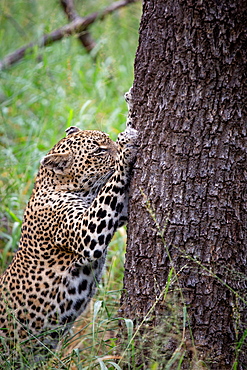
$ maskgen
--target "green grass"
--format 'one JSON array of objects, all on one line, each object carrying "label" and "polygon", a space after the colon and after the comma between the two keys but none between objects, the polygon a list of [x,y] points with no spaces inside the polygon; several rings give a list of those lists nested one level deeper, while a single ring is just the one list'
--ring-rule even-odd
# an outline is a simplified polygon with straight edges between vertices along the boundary
[{"label": "green grass", "polygon": [[[97,45],[92,55],[88,55],[74,36],[65,39],[40,50],[36,49],[17,64],[0,72],[0,252],[0,268],[1,272],[6,268],[18,246],[22,216],[32,190],[40,160],[55,143],[65,135],[65,129],[71,125],[76,125],[83,129],[98,129],[109,133],[111,138],[115,140],[119,132],[124,130],[127,112],[127,108],[123,95],[133,83],[133,67],[138,38],[138,30],[141,11],[141,3],[131,5],[109,16],[103,21],[97,21],[90,29]],[[79,333],[66,342],[63,357],[69,347],[71,352],[58,361],[56,367],[51,362],[47,369],[59,368],[68,369],[103,368],[103,362],[96,359],[112,353],[116,343],[114,337],[118,322],[118,304],[122,286],[125,239],[125,232],[122,228],[115,236],[110,246],[106,271],[99,288],[98,294],[94,301],[99,310],[95,313],[89,312],[84,322],[79,325]],[[27,43],[36,40],[44,33],[66,24],[67,20],[58,2],[18,0],[10,2],[6,0],[2,0],[0,6],[0,59]],[[78,14],[85,15],[109,5],[110,1],[88,2],[76,2]],[[23,369],[34,369],[34,363],[27,364],[23,359]],[[10,359],[5,365],[5,369],[12,369],[13,364]],[[111,369],[116,365],[109,365]]]}]

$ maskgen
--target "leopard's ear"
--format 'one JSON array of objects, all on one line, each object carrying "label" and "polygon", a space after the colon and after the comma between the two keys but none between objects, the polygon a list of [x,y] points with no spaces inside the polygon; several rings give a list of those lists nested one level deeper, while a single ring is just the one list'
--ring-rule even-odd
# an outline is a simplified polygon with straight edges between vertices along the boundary
[{"label": "leopard's ear", "polygon": [[72,126],[70,127],[65,130],[66,134],[67,137],[69,135],[75,133],[79,131],[81,131],[78,127],[74,126]]},{"label": "leopard's ear", "polygon": [[55,173],[60,174],[64,174],[64,175],[68,173],[73,160],[72,154],[70,152],[66,152],[64,153],[54,153],[46,155],[41,161],[41,165],[49,169],[52,169]]}]

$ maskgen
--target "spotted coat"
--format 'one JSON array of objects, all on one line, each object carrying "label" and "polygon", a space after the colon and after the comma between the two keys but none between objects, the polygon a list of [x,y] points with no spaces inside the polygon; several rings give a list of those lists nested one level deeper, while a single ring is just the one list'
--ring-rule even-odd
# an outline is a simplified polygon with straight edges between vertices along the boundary
[{"label": "spotted coat", "polygon": [[119,134],[117,142],[113,142],[106,133],[98,131],[83,131],[74,126],[67,129],[67,136],[58,142],[43,159],[37,176],[33,192],[25,211],[19,247],[10,265],[0,279],[0,337],[4,338],[4,352],[16,341],[20,341],[39,336],[39,341],[52,348],[56,348],[60,336],[68,327],[85,309],[94,293],[101,276],[105,261],[108,244],[117,228],[125,223],[127,218],[128,191],[131,168],[135,157],[137,132],[131,126],[129,119],[126,130]]}]

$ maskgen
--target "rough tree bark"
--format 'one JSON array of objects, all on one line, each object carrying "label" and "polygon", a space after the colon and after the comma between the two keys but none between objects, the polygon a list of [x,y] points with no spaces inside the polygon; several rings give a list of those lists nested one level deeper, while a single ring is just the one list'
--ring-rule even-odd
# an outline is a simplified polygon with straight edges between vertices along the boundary
[{"label": "rough tree bark", "polygon": [[[128,241],[125,268],[124,289],[121,301],[121,315],[140,323],[146,313],[153,307],[148,316],[155,328],[168,322],[172,312],[172,305],[167,309],[168,303],[160,295],[166,284],[169,271],[174,268],[170,287],[182,289],[182,296],[178,290],[176,306],[183,305],[187,308],[188,316],[186,326],[181,325],[181,339],[170,327],[172,340],[159,345],[164,364],[178,349],[184,358],[182,368],[198,368],[205,365],[212,369],[231,369],[235,361],[240,369],[247,369],[247,352],[246,337],[247,320],[246,291],[247,261],[246,177],[247,136],[246,103],[246,4],[245,0],[221,1],[144,0],[139,43],[135,63],[135,78],[133,87],[135,126],[140,132],[140,149],[135,166],[131,189],[132,195],[128,228]],[[162,238],[157,225],[165,232]]]}]

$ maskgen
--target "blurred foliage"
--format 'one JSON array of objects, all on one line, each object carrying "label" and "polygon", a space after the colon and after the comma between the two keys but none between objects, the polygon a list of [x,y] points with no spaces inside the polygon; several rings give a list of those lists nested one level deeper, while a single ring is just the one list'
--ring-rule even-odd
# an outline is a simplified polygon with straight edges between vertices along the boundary
[{"label": "blurred foliage", "polygon": [[[133,83],[133,67],[138,38],[138,30],[141,11],[141,2],[123,8],[108,16],[102,21],[97,21],[90,27],[90,31],[97,44],[89,55],[74,36],[68,37],[45,48],[37,48],[18,63],[0,72],[0,243],[0,271],[4,270],[18,247],[22,216],[32,190],[40,160],[55,143],[65,135],[65,129],[73,124],[83,129],[97,129],[107,132],[115,140],[119,132],[124,130],[127,113],[127,107],[123,95]],[[95,368],[95,359],[103,354],[108,354],[114,349],[115,343],[113,330],[118,326],[117,309],[122,287],[125,239],[125,231],[122,227],[116,234],[109,249],[106,271],[99,287],[95,304],[98,308],[97,314],[89,312],[88,316],[79,320],[76,334],[65,344],[61,355],[63,359],[58,361],[58,365],[39,365],[43,369],[66,369]],[[0,4],[0,59],[27,43],[38,40],[40,36],[67,24],[67,18],[58,1],[34,0],[2,0]],[[103,9],[112,2],[100,0],[96,2],[76,0],[76,11],[82,16]],[[22,369],[31,369],[35,367],[34,363],[24,363]],[[5,364],[6,369],[13,369],[11,357]]]},{"label": "blurred foliage", "polygon": [[[78,41],[75,35],[62,40],[42,49],[37,48],[18,63],[0,72],[0,205],[0,247],[2,268],[4,268],[12,251],[17,249],[23,210],[30,195],[41,157],[64,135],[65,129],[71,125],[76,125],[83,129],[97,129],[107,132],[115,140],[119,132],[124,129],[127,109],[123,96],[132,84],[134,59],[138,38],[138,30],[142,3],[136,3],[123,8],[108,16],[102,21],[97,21],[90,27],[90,31],[97,44],[89,55]],[[18,0],[14,1],[2,0],[0,4],[0,59],[24,45],[57,28],[67,24],[67,18],[58,1]],[[76,0],[75,4],[78,14],[84,16],[105,8],[111,2],[102,0],[97,2]]]}]

